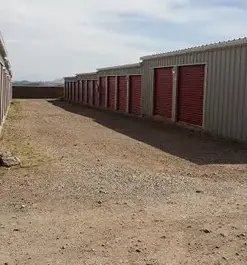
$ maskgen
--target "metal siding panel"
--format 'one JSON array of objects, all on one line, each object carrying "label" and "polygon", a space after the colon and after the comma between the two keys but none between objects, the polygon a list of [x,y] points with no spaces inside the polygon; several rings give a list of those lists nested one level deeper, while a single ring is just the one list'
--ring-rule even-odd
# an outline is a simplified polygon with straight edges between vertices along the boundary
[{"label": "metal siding panel", "polygon": [[180,65],[184,64],[185,56],[182,57],[181,55],[178,55],[178,65]]},{"label": "metal siding panel", "polygon": [[161,59],[158,59],[158,67],[161,67],[163,63],[163,58],[159,58]]},{"label": "metal siding panel", "polygon": [[222,112],[222,129],[221,134],[222,136],[226,136],[227,134],[229,118],[229,109],[228,104],[229,104],[228,100],[229,96],[228,97],[229,89],[229,83],[230,69],[230,65],[231,53],[230,49],[227,49],[225,52],[225,63],[223,71],[224,71],[224,78],[222,96],[223,101]]},{"label": "metal siding panel", "polygon": [[234,106],[234,111],[233,118],[234,116],[233,123],[233,138],[235,139],[239,139],[240,137],[240,123],[239,119],[240,111],[240,100],[239,96],[240,92],[240,81],[241,75],[240,77],[241,71],[240,72],[241,60],[241,49],[240,47],[236,47],[235,50],[235,69],[234,88],[233,86],[234,92],[233,102]]},{"label": "metal siding panel", "polygon": [[240,132],[239,136],[241,141],[247,141],[247,132],[246,132],[244,127],[246,123],[247,117],[247,111],[245,111],[245,107],[247,104],[247,79],[247,64],[246,66],[247,58],[247,47],[243,47],[241,50],[241,62],[240,73],[241,71],[240,77],[240,81],[239,106],[240,104],[239,113],[239,123],[240,129],[239,127]]},{"label": "metal siding panel", "polygon": [[171,66],[172,66],[176,65],[176,56],[173,56],[171,62]]},{"label": "metal siding panel", "polygon": [[149,68],[149,75],[148,86],[146,88],[147,90],[146,91],[147,95],[146,100],[146,114],[149,116],[153,115],[152,114],[152,109],[151,105],[152,105],[151,101],[153,100],[152,93],[153,95],[153,69],[151,68]]},{"label": "metal siding panel", "polygon": [[236,52],[235,48],[231,48],[231,57],[230,66],[230,70],[229,91],[229,104],[228,106],[230,111],[229,112],[228,132],[228,133],[226,136],[231,138],[233,134],[233,127],[232,127],[234,122],[233,121],[235,117],[234,116],[234,107],[232,99],[233,99],[234,95],[234,87],[235,69],[235,57],[236,59],[235,52]]},{"label": "metal siding panel", "polygon": [[221,65],[221,51],[219,50],[218,49],[215,53],[215,61],[216,59],[215,66],[215,91],[214,95],[215,99],[214,112],[214,127],[217,132],[221,131],[220,130],[219,124],[220,120],[219,119],[219,111],[220,93],[221,88],[220,85]]},{"label": "metal siding panel", "polygon": [[173,65],[173,57],[171,56],[172,57],[168,57],[166,61],[167,61],[167,64],[165,65],[169,66]]},{"label": "metal siding panel", "polygon": [[150,93],[151,87],[150,88],[151,76],[150,61],[147,61],[143,63],[143,70],[144,86],[142,88],[142,103],[143,101],[142,108],[142,113],[145,115],[149,115],[149,111],[148,108],[149,104],[148,102],[150,97]]},{"label": "metal siding panel", "polygon": [[235,47],[233,49],[233,58],[231,66],[232,79],[231,82],[231,116],[230,131],[230,135],[229,135],[233,140],[235,137],[234,138],[235,134],[236,118],[236,110],[237,106],[235,105],[236,89],[237,91],[236,85],[237,87],[237,76],[238,74],[236,70],[237,64],[236,65],[237,51]]},{"label": "metal siding panel", "polygon": [[247,67],[246,63],[247,57],[247,47],[244,47],[245,51],[245,66],[243,70],[244,80],[242,90],[243,88],[243,97],[244,101],[243,106],[243,110],[242,127],[242,135],[241,139],[245,141],[247,141],[247,108],[247,73]]},{"label": "metal siding panel", "polygon": [[205,105],[205,130],[207,131],[211,131],[212,129],[212,113],[211,109],[212,101],[211,99],[213,95],[213,91],[212,87],[214,70],[213,67],[213,56],[212,52],[209,52],[207,56],[207,63],[208,67],[207,72],[207,81]]},{"label": "metal siding panel", "polygon": [[216,94],[217,94],[216,90],[216,86],[217,68],[217,64],[216,51],[212,51],[212,66],[211,64],[212,70],[212,78],[211,89],[212,93],[211,98],[211,104],[210,108],[211,112],[211,128],[213,132],[215,132],[217,131],[215,119],[216,119],[215,114],[216,99]]},{"label": "metal siding panel", "polygon": [[225,74],[226,70],[226,53],[227,51],[225,49],[220,51],[221,52],[220,57],[221,59],[219,60],[218,58],[219,66],[219,73],[220,73],[218,82],[219,82],[218,88],[219,92],[218,91],[219,96],[218,101],[218,129],[217,129],[219,134],[223,135],[224,133],[223,114],[223,109],[225,102],[225,82],[226,78]]}]

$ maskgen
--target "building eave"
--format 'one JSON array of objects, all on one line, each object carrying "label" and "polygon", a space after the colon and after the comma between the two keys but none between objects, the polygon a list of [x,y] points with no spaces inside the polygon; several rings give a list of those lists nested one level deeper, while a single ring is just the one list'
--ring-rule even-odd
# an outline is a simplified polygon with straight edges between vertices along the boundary
[{"label": "building eave", "polygon": [[125,69],[137,67],[140,67],[140,63],[136,63],[132,64],[119,65],[115,66],[107,67],[97,69],[97,71],[113,70],[118,69]]},{"label": "building eave", "polygon": [[230,47],[243,45],[247,45],[247,37],[243,37],[245,38],[241,38],[227,41],[209,44],[200,46],[192,47],[184,49],[178,50],[162,53],[144,56],[139,59],[143,61],[146,60],[154,59],[158,58],[171,56],[182,55],[187,53],[204,52],[210,50],[216,49],[220,49]]}]

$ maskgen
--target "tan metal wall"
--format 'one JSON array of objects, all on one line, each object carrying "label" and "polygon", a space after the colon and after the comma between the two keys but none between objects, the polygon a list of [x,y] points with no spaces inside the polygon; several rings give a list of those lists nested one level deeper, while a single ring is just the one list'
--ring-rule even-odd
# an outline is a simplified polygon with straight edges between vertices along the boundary
[{"label": "tan metal wall", "polygon": [[139,66],[133,66],[135,67],[121,68],[109,69],[103,70],[99,69],[98,74],[98,76],[123,76],[140,74],[141,72],[141,67]]},{"label": "tan metal wall", "polygon": [[221,136],[242,141],[247,141],[247,44],[242,45],[213,49],[207,51],[186,53],[181,55],[174,55],[152,59],[144,60],[142,64],[142,111],[144,115],[152,116],[153,112],[154,74],[154,68],[170,66],[177,66],[193,64],[206,64],[206,86],[204,98],[204,130]]},{"label": "tan metal wall", "polygon": [[83,74],[80,74],[76,75],[75,79],[78,80],[96,80],[98,77],[97,73],[87,73]]},{"label": "tan metal wall", "polygon": [[2,124],[8,108],[8,106],[12,98],[12,94],[11,77],[8,71],[4,65],[0,61],[0,127]]}]

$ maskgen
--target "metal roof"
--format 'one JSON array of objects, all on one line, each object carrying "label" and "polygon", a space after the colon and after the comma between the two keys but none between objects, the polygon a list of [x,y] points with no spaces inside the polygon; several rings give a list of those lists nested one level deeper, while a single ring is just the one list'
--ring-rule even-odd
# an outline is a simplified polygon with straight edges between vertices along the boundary
[{"label": "metal roof", "polygon": [[77,72],[76,77],[78,76],[87,75],[94,75],[98,73],[96,72],[87,72],[89,73],[85,72],[87,73],[78,73]]},{"label": "metal roof", "polygon": [[0,32],[0,48],[2,52],[3,57],[6,57],[7,55],[7,51],[3,37],[1,31]]},{"label": "metal roof", "polygon": [[72,80],[76,79],[76,76],[67,76],[69,77],[64,77],[64,80]]},{"label": "metal roof", "polygon": [[209,50],[213,49],[224,48],[233,46],[246,45],[247,45],[247,37],[243,37],[245,38],[241,38],[227,41],[210,44],[199,46],[192,47],[184,49],[177,50],[168,52],[150,55],[144,56],[139,59],[143,60],[147,60],[152,59],[169,56],[180,55],[188,53],[196,52],[200,52]]},{"label": "metal roof", "polygon": [[140,63],[133,63],[135,64],[130,64],[120,65],[108,67],[102,68],[97,69],[97,71],[112,70],[117,69],[121,69],[125,68],[123,69],[130,68],[139,67],[140,65]]}]

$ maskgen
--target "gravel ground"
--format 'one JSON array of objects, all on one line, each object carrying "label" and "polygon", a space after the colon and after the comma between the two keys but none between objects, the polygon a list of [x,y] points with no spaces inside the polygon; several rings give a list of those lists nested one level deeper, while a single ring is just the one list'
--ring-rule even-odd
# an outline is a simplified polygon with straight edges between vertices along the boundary
[{"label": "gravel ground", "polygon": [[181,264],[235,264],[247,265],[247,148],[238,144],[221,141],[169,124],[155,123],[104,111],[72,105],[61,101],[31,100],[13,101],[5,126],[1,142],[1,149],[12,151],[21,158],[22,166],[10,169],[0,168],[0,264],[16,265],[29,264],[69,264],[73,265],[142,264],[146,265]]}]

